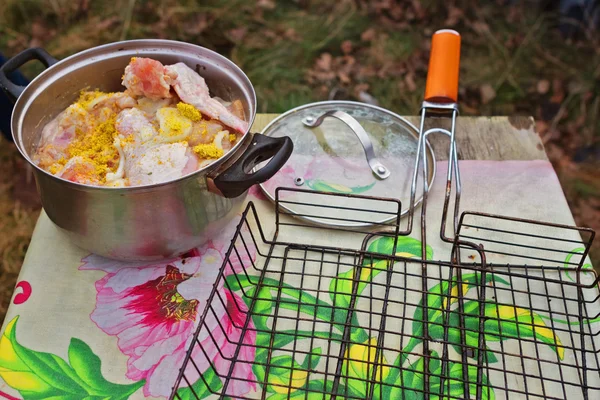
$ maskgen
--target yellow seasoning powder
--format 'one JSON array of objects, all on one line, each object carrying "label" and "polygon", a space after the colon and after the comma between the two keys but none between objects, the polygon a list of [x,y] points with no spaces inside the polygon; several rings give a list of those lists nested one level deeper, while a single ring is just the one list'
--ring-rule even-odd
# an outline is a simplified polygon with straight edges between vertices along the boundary
[{"label": "yellow seasoning powder", "polygon": [[202,116],[199,110],[198,110],[193,106],[192,105],[181,102],[177,103],[177,108],[180,114],[194,122],[195,122],[199,121],[202,117]]},{"label": "yellow seasoning powder", "polygon": [[237,135],[233,134],[230,134],[229,137],[229,141],[233,143],[237,139]]},{"label": "yellow seasoning powder", "polygon": [[76,104],[80,105],[83,109],[87,109],[90,104],[91,103],[95,100],[102,96],[108,95],[106,94],[108,93],[101,92],[97,89],[94,91],[81,91],[78,99],[76,103]]},{"label": "yellow seasoning powder", "polygon": [[157,113],[157,117],[160,126],[159,133],[170,140],[175,141],[182,139],[189,134],[192,127],[192,123],[188,118],[181,115],[177,109],[166,107],[158,110]]},{"label": "yellow seasoning powder", "polygon": [[116,115],[112,115],[109,119],[104,122],[97,124],[90,133],[85,134],[80,131],[76,132],[76,136],[67,149],[69,157],[80,156],[93,164],[95,168],[95,174],[104,180],[107,172],[115,166],[119,158],[119,153],[113,144],[114,138],[117,134],[115,125]]},{"label": "yellow seasoning powder", "polygon": [[201,158],[215,159],[223,156],[224,152],[222,149],[220,149],[211,143],[212,144],[199,144],[193,147],[193,151]]}]

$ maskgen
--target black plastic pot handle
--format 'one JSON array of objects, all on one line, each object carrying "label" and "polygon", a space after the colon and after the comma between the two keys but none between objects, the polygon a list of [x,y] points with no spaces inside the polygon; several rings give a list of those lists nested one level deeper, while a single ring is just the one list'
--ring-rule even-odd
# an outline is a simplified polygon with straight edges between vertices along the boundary
[{"label": "black plastic pot handle", "polygon": [[[288,160],[293,150],[293,141],[288,137],[273,138],[260,134],[254,134],[251,142],[245,151],[231,166],[214,178],[214,183],[216,187],[225,197],[230,198],[238,197],[251,187],[252,185],[264,182],[276,174]],[[254,172],[250,172],[255,166],[270,158],[269,162],[260,169]]]},{"label": "black plastic pot handle", "polygon": [[14,71],[26,63],[33,60],[37,60],[43,63],[47,68],[59,61],[53,57],[41,48],[32,48],[25,50],[6,61],[0,68],[0,86],[14,102],[18,98],[25,88],[25,86],[18,85],[14,83],[9,79],[9,75]]}]

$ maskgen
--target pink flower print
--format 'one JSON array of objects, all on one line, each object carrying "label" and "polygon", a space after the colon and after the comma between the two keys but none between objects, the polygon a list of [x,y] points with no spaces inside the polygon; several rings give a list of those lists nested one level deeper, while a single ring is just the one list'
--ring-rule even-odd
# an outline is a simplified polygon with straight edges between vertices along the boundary
[{"label": "pink flower print", "polygon": [[[135,381],[146,380],[143,390],[145,396],[162,397],[169,396],[190,344],[199,319],[198,313],[203,311],[215,283],[217,291],[203,329],[203,337],[199,338],[208,357],[196,346],[193,357],[201,373],[212,364],[219,372],[228,368],[240,338],[247,314],[247,308],[241,298],[227,289],[222,278],[216,282],[237,221],[224,228],[224,239],[208,243],[200,249],[194,249],[180,258],[151,264],[145,263],[123,263],[93,255],[84,258],[81,270],[101,270],[108,273],[105,277],[96,282],[96,306],[90,317],[102,331],[117,338],[117,343],[122,353],[128,356],[126,377]],[[243,338],[233,373],[234,379],[227,391],[241,397],[255,388],[255,378],[249,364],[242,362],[253,360],[256,335],[253,324],[250,320],[248,328]],[[241,271],[242,265],[250,265],[255,256],[254,246],[249,246],[248,250],[232,255],[225,274]],[[190,383],[194,383],[199,377],[197,370],[190,374],[189,367],[186,374]]]},{"label": "pink flower print", "polygon": [[[126,267],[107,275],[96,283],[97,295],[96,307],[90,316],[99,328],[109,335],[117,336],[119,349],[129,357],[127,365],[127,378],[137,381],[146,379],[144,390],[145,396],[168,396],[184,358],[187,346],[195,330],[198,311],[205,307],[205,303],[212,289],[222,262],[221,254],[213,249],[209,249],[200,256],[191,257],[167,264],[159,264],[143,267]],[[193,276],[196,288],[191,296],[184,289],[185,297],[179,292],[179,286]],[[175,368],[164,368],[170,363],[179,363]],[[221,282],[218,290],[223,291]],[[225,309],[219,317],[223,318]]]},{"label": "pink flower print", "polygon": [[[218,371],[229,371],[231,359],[233,358],[237,343],[241,341],[240,350],[236,357],[231,380],[227,389],[227,395],[235,397],[244,395],[248,393],[249,389],[256,390],[256,378],[252,370],[252,363],[255,357],[256,330],[251,319],[250,319],[245,333],[243,329],[247,316],[248,308],[242,299],[232,292],[226,291],[227,303],[227,318],[223,319],[220,325],[220,329],[215,332],[214,339],[222,345],[216,347],[220,348],[224,356],[215,358],[214,368]],[[207,342],[205,346],[211,346]]]},{"label": "pink flower print", "polygon": [[[247,395],[251,391],[256,391],[256,378],[252,370],[252,363],[255,357],[256,330],[250,318],[245,332],[243,328],[247,317],[248,308],[239,296],[225,289],[223,297],[221,293],[213,301],[200,332],[198,339],[199,345],[195,343],[192,355],[193,362],[189,362],[186,368],[185,375],[188,382],[196,382],[199,378],[198,370],[205,371],[211,365],[221,375],[227,375],[234,357],[236,349],[239,345],[239,350],[234,362],[233,371],[226,392],[226,396],[236,398]],[[222,310],[226,311],[224,315],[218,322],[214,314],[219,315]],[[182,380],[182,384],[186,381]]]}]

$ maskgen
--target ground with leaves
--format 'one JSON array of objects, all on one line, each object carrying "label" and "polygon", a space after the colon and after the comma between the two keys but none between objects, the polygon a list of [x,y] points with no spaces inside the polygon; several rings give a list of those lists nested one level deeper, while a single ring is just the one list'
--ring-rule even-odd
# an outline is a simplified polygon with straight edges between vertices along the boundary
[{"label": "ground with leaves", "polygon": [[[198,1],[185,0],[117,1],[7,0],[0,4],[0,50],[9,56],[29,46],[42,46],[58,58],[101,44],[122,39],[163,38],[192,42],[215,50],[233,60],[247,73],[257,90],[260,112],[281,112],[308,102],[329,99],[349,99],[375,103],[401,114],[410,115],[418,112],[423,93],[431,35],[435,29],[445,27],[457,29],[463,36],[460,89],[462,115],[533,115],[537,122],[537,130],[556,169],[578,224],[592,227],[600,232],[600,182],[597,178],[600,155],[600,95],[596,89],[600,81],[600,36],[576,21],[560,20],[552,8],[542,8],[543,1],[445,1],[343,0],[334,2],[312,0],[247,2],[242,0]],[[2,140],[0,147],[0,231],[11,233],[0,238],[0,293],[0,315],[5,312],[39,208],[24,166],[13,147]],[[40,67],[32,64],[25,67],[26,74],[35,75]],[[600,247],[597,243],[593,256],[596,265],[600,265]]]}]

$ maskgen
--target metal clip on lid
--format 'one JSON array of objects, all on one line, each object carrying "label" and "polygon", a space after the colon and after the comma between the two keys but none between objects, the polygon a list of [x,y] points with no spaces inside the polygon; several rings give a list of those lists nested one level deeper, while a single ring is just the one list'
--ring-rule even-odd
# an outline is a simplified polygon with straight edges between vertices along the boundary
[{"label": "metal clip on lid", "polygon": [[356,135],[362,144],[368,164],[375,175],[382,180],[388,178],[390,175],[390,170],[379,161],[375,155],[372,143],[367,133],[355,118],[343,111],[328,111],[316,118],[309,116],[303,119],[302,121],[305,126],[312,128],[320,126],[323,121],[326,117],[331,117],[336,118],[345,123]]}]

